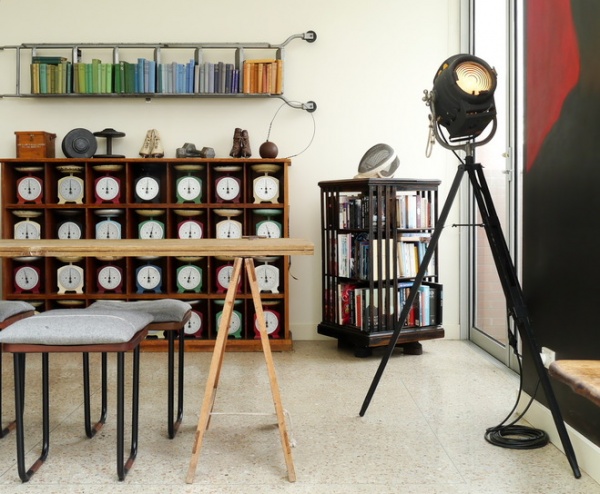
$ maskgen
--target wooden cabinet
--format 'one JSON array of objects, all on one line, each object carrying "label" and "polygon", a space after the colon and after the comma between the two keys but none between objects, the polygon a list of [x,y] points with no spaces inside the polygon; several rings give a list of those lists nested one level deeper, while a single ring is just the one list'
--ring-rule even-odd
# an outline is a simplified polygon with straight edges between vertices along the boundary
[{"label": "wooden cabinet", "polygon": [[[436,180],[381,179],[372,178],[320,182],[321,196],[323,302],[322,321],[318,326],[318,333],[337,338],[339,343],[353,345],[357,356],[370,355],[371,348],[387,345],[394,330],[397,326],[400,313],[432,234],[437,216],[437,189],[440,182]],[[411,310],[397,342],[408,352],[418,353],[419,341],[443,337],[442,318],[442,285],[438,283],[437,255],[429,267],[415,304]]]},{"label": "wooden cabinet", "polygon": [[[188,336],[187,348],[193,350],[212,349],[225,295],[232,259],[226,251],[215,257],[155,257],[151,251],[137,258],[120,257],[118,238],[207,238],[263,235],[289,237],[288,169],[292,162],[286,159],[213,159],[92,158],[88,159],[2,159],[2,238],[102,238],[114,243],[114,255],[106,258],[49,258],[35,257],[4,259],[2,288],[4,299],[31,301],[41,311],[63,307],[87,306],[98,299],[147,300],[169,297],[187,301],[193,305],[194,317],[186,329]],[[289,350],[293,346],[289,329],[288,284],[288,257],[255,258],[265,311],[269,312],[269,330],[273,350]],[[245,280],[240,284],[228,348],[236,350],[260,350],[260,342],[254,328],[254,309],[249,288]],[[167,344],[162,335],[154,335],[144,343],[146,349],[162,350]]]}]

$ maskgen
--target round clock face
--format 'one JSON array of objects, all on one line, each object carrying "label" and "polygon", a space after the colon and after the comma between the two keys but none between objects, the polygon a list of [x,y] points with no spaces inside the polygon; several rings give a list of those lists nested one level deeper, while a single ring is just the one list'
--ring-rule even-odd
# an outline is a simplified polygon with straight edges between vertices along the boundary
[{"label": "round clock face", "polygon": [[242,237],[242,224],[235,220],[230,219],[226,219],[219,222],[216,226],[216,238],[225,239],[230,238],[237,239]]},{"label": "round clock face", "polygon": [[216,192],[217,198],[223,201],[233,201],[239,198],[241,188],[240,187],[240,182],[236,178],[228,176],[219,178],[216,182]]},{"label": "round clock face", "polygon": [[16,269],[14,276],[15,286],[16,284],[17,289],[22,290],[30,291],[37,287],[40,281],[40,276],[38,271],[34,268],[30,266],[23,266]]},{"label": "round clock face", "polygon": [[20,221],[14,225],[14,239],[31,239],[36,240],[41,238],[41,227],[39,223],[29,220],[24,221]]},{"label": "round clock face", "polygon": [[180,201],[178,202],[195,201],[199,201],[201,196],[202,188],[202,183],[200,179],[196,177],[192,176],[185,176],[178,179],[176,187],[177,194]]},{"label": "round clock face", "polygon": [[157,179],[149,176],[145,176],[138,179],[135,185],[135,192],[138,198],[143,201],[151,201],[157,198],[159,194],[160,190],[160,185]]},{"label": "round clock face", "polygon": [[80,226],[76,223],[71,221],[65,221],[59,226],[58,230],[57,235],[59,239],[81,239],[82,235],[82,231]]},{"label": "round clock face", "polygon": [[256,267],[255,269],[258,286],[261,291],[268,291],[274,293],[278,293],[279,279],[279,269],[276,267],[268,264],[264,264]]},{"label": "round clock face", "polygon": [[[278,329],[279,325],[279,316],[273,311],[266,308],[263,312],[267,333],[269,335],[274,333]],[[255,328],[258,333],[260,330],[258,322],[258,319],[255,319]]]},{"label": "round clock face", "polygon": [[81,178],[70,175],[60,179],[58,182],[58,191],[59,203],[72,202],[82,202],[84,191],[83,181]]},{"label": "round clock face", "polygon": [[177,283],[181,290],[185,291],[187,290],[191,291],[194,290],[198,291],[201,289],[202,281],[202,274],[201,269],[194,265],[185,265],[178,268],[177,273]]},{"label": "round clock face", "polygon": [[139,239],[160,239],[164,238],[164,226],[161,222],[154,220],[149,220],[142,222],[139,226]]},{"label": "round clock face", "polygon": [[159,269],[155,266],[151,265],[147,265],[139,268],[137,272],[136,277],[138,284],[143,290],[151,290],[155,289],[160,286],[162,279],[161,273]]},{"label": "round clock face", "polygon": [[253,183],[253,190],[255,202],[276,202],[279,195],[279,180],[276,178],[268,175],[264,175],[255,179]]},{"label": "round clock face", "polygon": [[185,325],[184,329],[184,333],[189,336],[193,336],[200,337],[202,332],[202,315],[196,311],[192,311],[190,318]]},{"label": "round clock face", "polygon": [[21,203],[22,202],[27,201],[32,202],[41,200],[42,194],[42,181],[38,178],[33,176],[29,176],[23,178],[18,181],[17,188],[17,192]]},{"label": "round clock face", "polygon": [[178,226],[178,239],[198,239],[202,238],[203,233],[203,229],[202,224],[196,221],[192,220],[188,220],[181,222]]},{"label": "round clock face", "polygon": [[105,290],[114,290],[120,287],[122,280],[122,273],[120,269],[115,266],[109,265],[100,268],[97,273],[97,282],[100,289]]},{"label": "round clock face", "polygon": [[121,228],[119,222],[113,221],[107,219],[97,223],[96,226],[96,239],[121,239]]},{"label": "round clock face", "polygon": [[277,222],[270,220],[266,220],[258,223],[257,225],[256,234],[262,236],[269,238],[281,238],[282,234],[281,229],[281,225]]},{"label": "round clock face", "polygon": [[72,265],[61,266],[57,271],[57,281],[59,293],[63,293],[66,291],[80,291],[83,286],[83,271],[80,267]]},{"label": "round clock face", "polygon": [[119,180],[114,177],[110,176],[104,176],[97,179],[95,185],[95,191],[97,202],[117,202],[116,200],[120,195],[120,184]]},{"label": "round clock face", "polygon": [[[237,311],[232,311],[231,318],[228,330],[228,335],[236,335],[238,338],[241,331],[242,323],[241,314]],[[222,312],[218,312],[216,320],[217,328],[219,327],[222,316]]]}]

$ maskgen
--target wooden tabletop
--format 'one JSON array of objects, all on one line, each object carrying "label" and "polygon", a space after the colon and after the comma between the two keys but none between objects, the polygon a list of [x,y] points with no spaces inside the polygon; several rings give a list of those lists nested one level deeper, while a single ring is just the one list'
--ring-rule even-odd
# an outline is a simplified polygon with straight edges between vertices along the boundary
[{"label": "wooden tabletop", "polygon": [[141,256],[222,256],[241,257],[314,255],[314,244],[307,240],[291,238],[251,238],[238,239],[173,239],[153,240],[139,239],[103,240],[93,239],[71,240],[45,239],[37,240],[22,240],[10,239],[0,240],[0,257],[20,257],[33,256],[56,257],[78,256],[91,257],[118,256],[132,257]]},{"label": "wooden tabletop", "polygon": [[571,387],[573,391],[587,398],[598,406],[600,406],[600,360],[558,360],[551,363],[549,367],[549,374],[555,378],[565,383]]}]

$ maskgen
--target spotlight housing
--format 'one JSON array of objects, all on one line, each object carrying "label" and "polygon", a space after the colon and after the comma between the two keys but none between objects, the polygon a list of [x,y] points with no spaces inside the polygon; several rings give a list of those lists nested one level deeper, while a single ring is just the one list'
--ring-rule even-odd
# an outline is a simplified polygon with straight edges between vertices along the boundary
[{"label": "spotlight housing", "polygon": [[494,97],[497,81],[497,76],[495,70],[480,58],[467,54],[459,54],[451,57],[442,64],[435,75],[429,102],[435,117],[435,123],[446,128],[451,140],[464,140],[476,138],[483,132],[490,122],[495,121],[496,113]]}]

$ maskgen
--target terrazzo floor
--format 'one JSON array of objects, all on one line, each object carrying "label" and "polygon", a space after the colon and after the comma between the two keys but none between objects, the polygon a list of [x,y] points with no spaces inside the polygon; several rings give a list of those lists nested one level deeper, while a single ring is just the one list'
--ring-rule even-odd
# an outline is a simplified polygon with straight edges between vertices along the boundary
[{"label": "terrazzo floor", "polygon": [[[521,451],[493,447],[482,438],[486,428],[501,422],[512,409],[519,385],[516,376],[468,342],[439,340],[424,342],[422,356],[392,355],[364,418],[357,415],[382,357],[376,351],[372,357],[357,359],[350,350],[338,349],[335,341],[296,341],[294,351],[273,354],[283,405],[290,417],[288,426],[296,447],[292,448],[297,482],[288,482],[264,360],[261,353],[226,353],[214,409],[225,414],[213,416],[204,440],[194,484],[185,484],[211,353],[187,353],[185,367],[185,407],[183,424],[174,440],[166,436],[166,353],[141,353],[141,398],[139,452],[136,462],[124,481],[118,482],[116,472],[114,404],[114,379],[110,379],[108,422],[99,434],[91,440],[84,437],[80,354],[51,355],[51,431],[49,459],[26,485],[17,475],[14,432],[0,441],[0,492],[9,493],[203,493],[388,494],[501,494],[600,493],[600,486],[585,474],[576,480],[563,454],[552,445],[537,450]],[[36,458],[41,438],[39,354],[29,357],[26,406],[28,465]],[[3,421],[13,415],[12,355],[3,354]],[[111,374],[114,378],[115,358],[109,357]],[[99,383],[94,382],[96,409]]]}]

